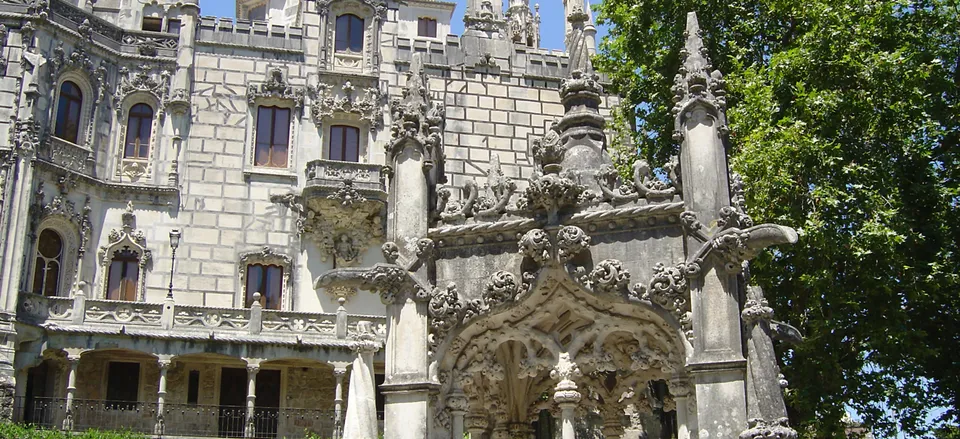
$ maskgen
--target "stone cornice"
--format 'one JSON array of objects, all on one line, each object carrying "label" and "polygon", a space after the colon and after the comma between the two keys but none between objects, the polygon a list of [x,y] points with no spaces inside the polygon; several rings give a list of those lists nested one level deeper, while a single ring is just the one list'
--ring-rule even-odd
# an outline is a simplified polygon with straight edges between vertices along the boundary
[{"label": "stone cornice", "polygon": [[52,163],[44,159],[36,159],[36,163],[41,169],[60,174],[69,174],[77,177],[79,183],[83,183],[98,189],[101,199],[107,201],[135,201],[139,204],[169,206],[178,205],[180,197],[180,188],[168,186],[158,186],[107,182],[94,177],[88,176]]}]

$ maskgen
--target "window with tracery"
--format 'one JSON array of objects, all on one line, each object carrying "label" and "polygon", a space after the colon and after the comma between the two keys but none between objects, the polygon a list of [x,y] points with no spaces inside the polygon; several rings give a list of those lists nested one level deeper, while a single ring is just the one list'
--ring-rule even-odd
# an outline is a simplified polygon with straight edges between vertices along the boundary
[{"label": "window with tracery", "polygon": [[254,157],[254,165],[262,167],[286,168],[288,161],[290,130],[290,119],[291,109],[272,106],[262,106],[258,108],[256,126]]},{"label": "window with tracery", "polygon": [[133,301],[137,300],[137,289],[140,277],[140,256],[137,252],[127,248],[123,248],[114,252],[108,271],[108,281],[107,300]]},{"label": "window with tracery", "polygon": [[127,159],[149,160],[149,157],[151,136],[154,113],[152,108],[146,104],[141,103],[133,106],[129,112],[126,131],[126,136],[123,157]]},{"label": "window with tracery", "polygon": [[330,129],[330,138],[328,159],[333,160],[355,162],[359,162],[360,140],[360,130],[356,127],[341,125],[333,125]]},{"label": "window with tracery", "polygon": [[83,99],[83,93],[76,83],[70,81],[66,81],[61,85],[58,101],[54,135],[59,138],[77,145],[79,140]]},{"label": "window with tracery", "polygon": [[253,303],[255,293],[259,293],[261,306],[265,309],[280,310],[283,281],[283,275],[284,267],[280,265],[266,264],[249,264],[246,268],[246,290],[245,307],[250,307]]},{"label": "window with tracery", "polygon": [[45,229],[40,234],[37,245],[32,292],[36,294],[48,296],[57,296],[59,290],[60,278],[63,260],[64,244],[62,237],[55,231],[51,229]]},{"label": "window with tracery", "polygon": [[335,34],[336,38],[335,45],[335,51],[340,52],[348,52],[361,53],[363,48],[364,20],[356,15],[350,14],[345,14],[337,17]]}]

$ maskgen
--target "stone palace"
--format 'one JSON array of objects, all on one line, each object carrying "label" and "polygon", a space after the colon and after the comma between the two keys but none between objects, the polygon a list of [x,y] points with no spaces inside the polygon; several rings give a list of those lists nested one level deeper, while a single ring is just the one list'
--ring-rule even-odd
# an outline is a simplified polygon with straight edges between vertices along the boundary
[{"label": "stone palace", "polygon": [[610,112],[618,103],[592,68],[596,29],[583,0],[564,0],[566,51],[540,49],[540,14],[527,0],[468,0],[463,36],[450,34],[455,4],[439,0],[238,0],[236,19],[201,16],[198,0],[1,0],[0,16],[0,417],[62,430],[125,429],[156,437],[408,439],[607,438],[796,438],[787,421],[773,341],[798,339],[798,331],[773,319],[760,289],[750,285],[748,261],[766,247],[797,242],[797,233],[788,227],[754,223],[745,212],[741,181],[727,169],[724,78],[711,67],[694,13],[688,16],[682,67],[676,77],[675,133],[681,153],[662,170],[638,159],[629,179],[620,178],[607,151]]}]

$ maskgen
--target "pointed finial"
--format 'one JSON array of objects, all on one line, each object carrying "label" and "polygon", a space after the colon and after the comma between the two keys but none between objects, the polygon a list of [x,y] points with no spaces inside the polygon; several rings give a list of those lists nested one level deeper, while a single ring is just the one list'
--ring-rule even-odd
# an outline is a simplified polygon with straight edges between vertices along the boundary
[{"label": "pointed finial", "polygon": [[682,62],[679,72],[675,77],[673,89],[675,95],[673,113],[676,118],[675,125],[674,139],[679,141],[683,138],[679,130],[680,120],[687,108],[696,103],[704,104],[714,113],[720,122],[720,129],[725,131],[725,82],[720,72],[713,69],[702,36],[696,12],[689,12],[687,16],[686,28],[684,34],[684,45],[680,52]]}]

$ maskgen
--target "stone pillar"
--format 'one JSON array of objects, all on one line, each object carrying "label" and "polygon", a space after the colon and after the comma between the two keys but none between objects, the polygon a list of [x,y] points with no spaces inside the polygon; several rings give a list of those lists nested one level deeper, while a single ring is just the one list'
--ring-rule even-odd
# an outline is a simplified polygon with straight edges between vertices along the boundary
[{"label": "stone pillar", "polygon": [[470,436],[470,439],[483,439],[484,436],[489,426],[487,416],[483,414],[473,414],[465,417],[465,427]]},{"label": "stone pillar", "polygon": [[248,373],[246,405],[246,412],[244,437],[250,438],[254,437],[256,432],[255,425],[256,380],[256,377],[260,369],[260,363],[263,359],[244,359],[247,363],[246,369]]},{"label": "stone pillar", "polygon": [[76,376],[80,358],[80,354],[68,354],[67,359],[69,369],[68,370],[66,393],[65,412],[65,417],[61,428],[66,431],[72,431],[74,426],[73,411],[73,407],[76,389]]},{"label": "stone pillar", "polygon": [[[696,15],[692,13],[687,16],[686,40],[681,73],[676,77],[675,138],[681,141],[680,162],[683,197],[686,210],[698,221],[699,231],[687,234],[688,261],[693,262],[687,268],[690,286],[694,352],[687,369],[696,377],[696,393],[701,433],[710,437],[734,437],[746,428],[745,365],[741,335],[738,272],[741,266],[723,261],[720,257],[704,253],[703,249],[713,249],[712,235],[734,224],[727,222],[731,208],[726,146],[725,94],[721,74],[712,70],[704,48]],[[705,243],[697,233],[711,240]]]},{"label": "stone pillar", "polygon": [[463,439],[465,424],[464,422],[468,407],[468,402],[466,396],[461,392],[456,392],[447,398],[446,405],[450,409],[451,419],[451,439]]},{"label": "stone pillar", "polygon": [[343,433],[343,439],[360,439],[373,438],[378,437],[373,366],[373,354],[380,348],[380,343],[376,341],[371,322],[363,321],[358,323],[359,336],[354,347],[357,354],[350,377],[349,399]]},{"label": "stone pillar", "polygon": [[157,416],[154,435],[163,435],[165,423],[164,414],[165,397],[167,392],[167,373],[172,363],[171,356],[169,355],[160,355],[158,361],[159,373],[158,388],[157,411]]},{"label": "stone pillar", "polygon": [[581,398],[578,388],[573,378],[579,377],[581,373],[576,363],[572,362],[568,353],[565,352],[560,354],[558,362],[551,372],[551,378],[560,380],[555,387],[554,400],[558,405],[561,410],[561,439],[575,439],[575,431],[574,424],[575,410]]},{"label": "stone pillar", "polygon": [[339,366],[334,368],[334,374],[336,382],[334,403],[335,415],[335,422],[334,439],[339,439],[342,437],[343,423],[342,411],[343,395],[343,379],[346,374],[346,368],[343,366]]},{"label": "stone pillar", "polygon": [[22,367],[16,370],[15,380],[14,403],[14,411],[12,421],[15,422],[19,422],[23,421],[26,407],[25,405],[27,385],[30,367]]}]

